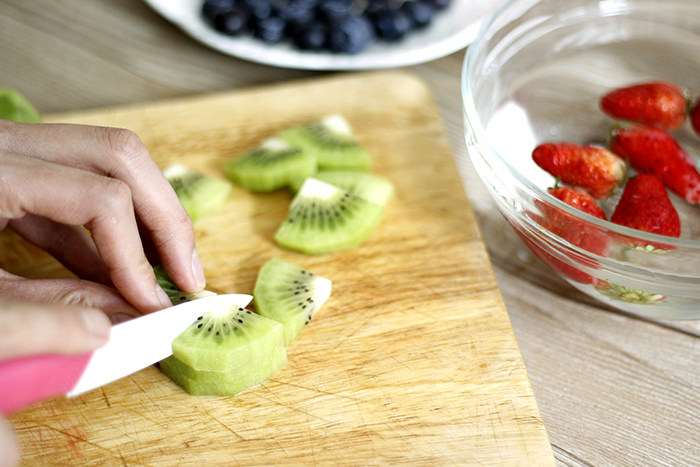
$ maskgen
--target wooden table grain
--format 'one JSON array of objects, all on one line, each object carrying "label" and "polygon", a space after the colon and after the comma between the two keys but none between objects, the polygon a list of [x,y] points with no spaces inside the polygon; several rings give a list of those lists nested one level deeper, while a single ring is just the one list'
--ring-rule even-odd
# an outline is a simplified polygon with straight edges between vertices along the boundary
[{"label": "wooden table grain", "polygon": [[[460,165],[468,196],[478,220],[557,461],[562,465],[700,465],[700,366],[700,322],[652,320],[621,313],[592,300],[556,277],[532,255],[506,225],[469,163]],[[325,73],[269,67],[226,56],[194,42],[139,0],[1,0],[0,5],[0,85],[20,89],[43,114],[145,102],[307,78]],[[464,50],[432,62],[405,68],[423,78],[432,90],[456,159],[465,159],[459,80]]]}]

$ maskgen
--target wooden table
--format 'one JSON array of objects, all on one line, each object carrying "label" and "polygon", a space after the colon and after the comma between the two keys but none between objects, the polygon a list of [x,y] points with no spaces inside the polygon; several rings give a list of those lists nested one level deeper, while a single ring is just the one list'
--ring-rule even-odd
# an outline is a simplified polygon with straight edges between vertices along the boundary
[{"label": "wooden table", "polygon": [[[556,277],[531,254],[507,226],[469,165],[464,170],[468,195],[477,217],[557,461],[563,465],[700,465],[700,417],[698,357],[700,353],[700,322],[657,321],[624,314],[593,301]],[[158,100],[312,77],[323,73],[275,68],[246,62],[221,54],[197,44],[138,0],[61,0],[4,0],[0,5],[0,85],[20,89],[44,114]],[[423,78],[432,90],[455,156],[465,158],[459,80],[463,51],[429,63],[405,68]]]}]

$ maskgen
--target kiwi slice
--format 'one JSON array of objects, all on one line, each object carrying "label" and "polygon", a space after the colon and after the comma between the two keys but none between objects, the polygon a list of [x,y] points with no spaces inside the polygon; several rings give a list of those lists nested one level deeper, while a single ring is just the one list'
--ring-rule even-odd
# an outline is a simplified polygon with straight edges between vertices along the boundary
[{"label": "kiwi slice", "polygon": [[190,216],[191,220],[195,223],[219,210],[228,199],[232,188],[230,182],[194,171],[182,164],[176,163],[166,168],[163,173],[170,183],[183,206]]},{"label": "kiwi slice", "polygon": [[275,233],[275,239],[279,246],[292,250],[310,254],[323,254],[355,247],[364,241],[379,223],[384,215],[384,207],[351,194],[346,191],[314,178],[308,178],[293,199],[286,218]]},{"label": "kiwi slice", "polygon": [[164,373],[191,394],[203,394],[234,395],[250,387],[264,382],[286,363],[287,358],[282,324],[243,308],[233,307],[224,307],[206,312],[172,342],[173,355],[160,362],[160,366]]},{"label": "kiwi slice", "polygon": [[162,265],[155,265],[153,268],[158,283],[166,293],[170,299],[173,305],[175,305],[199,298],[214,295],[217,293],[207,290],[203,290],[198,292],[190,293],[182,291],[171,279]]},{"label": "kiwi slice", "polygon": [[370,171],[372,164],[372,158],[358,140],[347,120],[341,115],[335,114],[326,117],[319,121],[305,126],[288,129],[278,134],[280,138],[303,151],[311,154],[316,157],[319,170],[349,169],[353,170]]},{"label": "kiwi slice", "polygon": [[[362,171],[346,170],[330,170],[328,171],[321,171],[313,175],[314,178],[333,185],[361,198],[377,204],[384,205],[394,196],[394,189],[392,183],[388,180],[382,177]],[[298,179],[290,186],[293,191],[297,191],[306,179]]]},{"label": "kiwi slice", "polygon": [[273,258],[263,265],[258,274],[253,293],[255,310],[260,314],[283,324],[285,345],[289,345],[309,323],[319,309],[329,297],[331,292],[331,280],[314,274],[299,266],[274,256]]},{"label": "kiwi slice", "polygon": [[224,164],[224,170],[230,180],[243,187],[255,192],[270,192],[289,185],[293,180],[311,175],[316,171],[316,158],[311,153],[297,149],[281,139],[272,137],[265,140],[256,148],[244,154],[230,160]]},{"label": "kiwi slice", "polygon": [[28,123],[38,123],[43,121],[41,116],[32,105],[21,93],[14,89],[10,88],[0,88],[0,119]]}]

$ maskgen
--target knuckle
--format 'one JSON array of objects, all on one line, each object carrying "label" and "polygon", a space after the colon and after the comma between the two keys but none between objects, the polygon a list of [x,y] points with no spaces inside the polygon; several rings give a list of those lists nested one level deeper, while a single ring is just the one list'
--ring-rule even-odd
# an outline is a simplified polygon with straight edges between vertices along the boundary
[{"label": "knuckle", "polygon": [[104,178],[98,191],[98,195],[103,206],[103,212],[122,212],[126,209],[131,211],[132,201],[132,195],[131,190],[128,185],[120,180],[112,178]]},{"label": "knuckle", "polygon": [[104,129],[104,137],[111,156],[114,162],[122,166],[128,170],[132,169],[143,163],[142,162],[151,158],[144,144],[136,133],[128,129],[108,127]]}]

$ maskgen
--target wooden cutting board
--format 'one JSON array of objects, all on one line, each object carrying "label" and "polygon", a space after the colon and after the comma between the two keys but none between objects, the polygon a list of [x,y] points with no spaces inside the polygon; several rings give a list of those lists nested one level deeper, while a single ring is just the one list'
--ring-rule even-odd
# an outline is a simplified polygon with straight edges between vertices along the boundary
[{"label": "wooden cutting board", "polygon": [[[287,212],[290,193],[253,194],[236,187],[225,209],[196,225],[197,243],[211,289],[221,292],[251,293],[259,267],[275,254],[333,280],[333,294],[312,323],[289,348],[288,364],[270,380],[235,397],[190,397],[153,367],[74,399],[54,398],[10,416],[19,435],[26,464],[227,465],[302,464],[361,465],[386,463],[441,464],[553,465],[553,455],[486,252],[429,90],[422,81],[407,73],[395,71],[340,75],[292,83],[136,106],[49,116],[47,120],[125,127],[137,132],[161,168],[175,161],[223,178],[222,163],[288,126],[310,122],[331,113],[343,113],[375,160],[374,172],[392,180],[397,196],[389,205],[383,222],[364,244],[351,250],[322,256],[308,256],[277,249],[272,236]],[[7,232],[0,233],[0,266],[13,272],[38,277],[69,275],[52,258]]]}]

